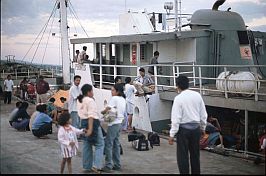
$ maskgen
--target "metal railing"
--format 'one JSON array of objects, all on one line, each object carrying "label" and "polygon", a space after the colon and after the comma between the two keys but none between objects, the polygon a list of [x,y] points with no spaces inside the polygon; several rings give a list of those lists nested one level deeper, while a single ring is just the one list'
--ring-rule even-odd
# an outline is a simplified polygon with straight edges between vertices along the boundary
[{"label": "metal railing", "polygon": [[[259,100],[259,96],[266,96],[266,92],[259,92],[259,85],[266,84],[266,79],[260,79],[258,73],[254,72],[256,80],[247,80],[239,79],[230,80],[226,77],[220,78],[208,76],[210,69],[220,69],[220,71],[226,73],[230,71],[234,71],[238,70],[241,71],[249,69],[250,70],[256,70],[260,67],[265,69],[266,65],[197,65],[193,62],[174,62],[176,63],[168,64],[144,65],[140,67],[147,68],[154,67],[154,74],[152,77],[155,83],[155,93],[158,93],[159,89],[165,90],[167,88],[176,88],[176,78],[180,75],[186,75],[190,79],[191,89],[199,91],[201,95],[208,95],[205,93],[214,93],[222,95],[227,99],[228,99],[229,94],[240,94],[248,96],[254,96],[254,100],[257,101]],[[96,78],[98,75],[98,79],[93,79],[95,83],[99,84],[100,88],[103,88],[103,84],[107,84],[112,85],[116,76],[119,76],[123,78],[128,77],[135,78],[138,74],[139,66],[125,65],[108,65],[90,64],[91,68],[97,70],[96,72],[92,72],[93,77]],[[228,85],[233,82],[237,82],[238,81],[252,81],[256,83],[255,89],[253,92],[249,92],[236,90],[237,91],[228,90]],[[216,84],[217,81],[221,81],[225,87],[220,91],[215,85],[212,89],[209,85]],[[158,67],[159,68],[164,71],[158,71]],[[127,72],[131,74],[122,74]],[[209,83],[212,82],[212,84]]]},{"label": "metal railing", "polygon": [[35,70],[28,69],[25,71],[18,71],[16,68],[13,72],[9,72],[3,69],[1,72],[1,76],[0,78],[4,80],[5,79],[7,78],[7,75],[11,75],[12,77],[12,79],[19,80],[25,78],[23,77],[31,78],[35,77],[35,74],[42,75],[45,77],[49,78],[53,78],[58,76],[62,76],[62,71],[60,70],[55,69],[51,68],[53,69],[40,69],[33,71]]}]

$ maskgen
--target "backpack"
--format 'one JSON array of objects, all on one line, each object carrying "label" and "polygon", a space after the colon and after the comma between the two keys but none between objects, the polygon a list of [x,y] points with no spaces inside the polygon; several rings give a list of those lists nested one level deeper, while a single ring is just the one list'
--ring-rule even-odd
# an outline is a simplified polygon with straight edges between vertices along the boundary
[{"label": "backpack", "polygon": [[128,133],[128,142],[131,142],[137,140],[141,138],[146,138],[144,134],[140,132],[136,131],[135,127],[133,127],[133,131]]},{"label": "backpack", "polygon": [[155,145],[156,146],[160,146],[160,135],[159,137],[158,133],[154,132],[149,132],[148,135],[148,139],[150,143],[154,146]]},{"label": "backpack", "polygon": [[144,137],[142,137],[139,139],[132,141],[132,147],[137,150],[140,151],[145,151],[149,150],[149,143],[152,148],[154,147],[150,144],[150,142],[146,139],[145,135]]}]

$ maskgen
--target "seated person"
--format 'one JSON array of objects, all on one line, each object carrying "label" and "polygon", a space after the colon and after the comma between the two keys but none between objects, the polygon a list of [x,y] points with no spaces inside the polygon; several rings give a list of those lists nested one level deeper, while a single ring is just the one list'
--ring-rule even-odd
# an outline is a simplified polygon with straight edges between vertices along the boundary
[{"label": "seated person", "polygon": [[30,131],[32,131],[32,125],[36,118],[36,116],[41,112],[39,111],[40,105],[43,105],[41,104],[37,104],[36,106],[36,110],[31,116],[29,124]]},{"label": "seated person", "polygon": [[9,121],[11,128],[12,126],[12,122],[13,122],[16,115],[18,111],[20,106],[21,106],[22,102],[21,101],[17,101],[19,102],[16,102],[16,108],[10,113],[9,117]]},{"label": "seated person", "polygon": [[62,97],[60,97],[60,100],[63,105],[62,107],[57,107],[57,117],[60,117],[61,114],[65,112],[68,112],[68,103],[66,98]]},{"label": "seated person", "polygon": [[55,105],[54,106],[55,98],[51,97],[53,98],[50,98],[48,102],[46,103],[47,107],[47,115],[48,115],[55,121],[57,121],[57,109]]},{"label": "seated person", "polygon": [[22,102],[21,106],[20,106],[18,111],[15,116],[13,120],[11,121],[12,127],[20,131],[24,131],[28,130],[29,132],[29,123],[30,117],[28,113],[27,114],[27,109],[29,105],[27,102]]},{"label": "seated person", "polygon": [[61,111],[66,112],[64,111],[68,111],[68,103],[66,98],[62,97],[60,97],[61,104],[62,102],[63,104],[63,108],[62,106]]},{"label": "seated person", "polygon": [[33,135],[39,138],[40,138],[48,134],[52,134],[52,121],[51,117],[50,117],[46,114],[47,110],[47,105],[46,104],[42,104],[38,106],[39,113],[36,117],[32,125],[32,131]]},{"label": "seated person", "polygon": [[259,135],[259,144],[260,150],[259,148],[260,153],[264,154],[265,156],[266,152],[266,126],[264,126],[264,128],[262,132],[263,133]]},{"label": "seated person", "polygon": [[140,76],[138,76],[135,80],[134,82],[133,80],[133,84],[137,90],[137,94],[140,96],[150,93],[154,92],[155,86],[154,87],[154,82],[151,78],[150,76],[145,74],[145,70],[144,68],[140,68],[139,71]]},{"label": "seated person", "polygon": [[213,145],[217,144],[217,140],[220,139],[220,144],[216,146],[218,147],[222,147],[222,148],[224,147],[223,142],[223,138],[221,134],[220,135],[221,130],[220,123],[219,125],[218,119],[214,118],[212,116],[208,117],[207,121],[207,125],[205,130],[208,135],[209,133],[208,140],[208,146],[215,146]]}]

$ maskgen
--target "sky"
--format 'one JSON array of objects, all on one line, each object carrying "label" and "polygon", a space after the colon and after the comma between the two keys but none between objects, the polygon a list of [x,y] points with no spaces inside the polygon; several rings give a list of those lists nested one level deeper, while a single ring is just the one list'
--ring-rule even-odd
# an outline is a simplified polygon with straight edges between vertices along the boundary
[{"label": "sky", "polygon": [[[39,42],[42,35],[41,30],[47,22],[55,4],[56,0],[1,0],[1,59],[6,59],[6,55],[15,55],[15,59],[37,63],[50,64],[61,64],[59,45],[59,24],[58,20],[59,14],[59,10],[52,16],[43,35],[43,39]],[[83,27],[89,37],[100,37],[105,36],[118,35],[119,31],[119,15],[129,10],[135,12],[158,12],[165,13],[164,6],[164,2],[174,2],[174,0],[71,0],[71,6],[73,10],[68,10],[69,38],[78,38],[87,37],[82,28]],[[243,18],[247,26],[252,30],[256,30],[266,32],[266,0],[227,0],[223,5],[219,7],[219,10],[225,10],[231,6],[231,11],[239,13]],[[196,10],[203,9],[211,9],[215,0],[183,0],[181,9],[182,13],[186,13],[193,14]],[[77,44],[76,48],[82,50],[82,46]],[[77,21],[73,14],[74,11],[79,20]],[[72,47],[70,44],[70,56],[72,56]],[[40,32],[40,34],[33,46],[33,43]],[[56,36],[48,35],[54,32]],[[74,33],[79,36],[74,37]],[[39,44],[39,50],[36,49]]]}]

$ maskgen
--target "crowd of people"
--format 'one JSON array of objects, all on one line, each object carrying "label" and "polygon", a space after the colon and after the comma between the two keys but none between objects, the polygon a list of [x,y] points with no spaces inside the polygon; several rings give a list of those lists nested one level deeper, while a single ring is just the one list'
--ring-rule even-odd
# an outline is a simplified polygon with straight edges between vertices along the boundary
[{"label": "crowd of people", "polygon": [[[67,163],[68,173],[72,173],[71,158],[77,155],[79,148],[78,140],[83,140],[82,159],[84,172],[90,172],[99,173],[104,172],[109,173],[115,170],[121,170],[121,164],[120,154],[121,146],[119,137],[122,130],[128,132],[132,130],[132,123],[134,103],[134,96],[144,96],[154,92],[154,82],[151,76],[145,73],[145,69],[140,67],[138,76],[133,82],[130,77],[125,78],[124,84],[121,77],[115,77],[115,83],[111,89],[111,98],[103,110],[99,111],[94,98],[93,86],[89,84],[84,84],[81,88],[80,83],[82,78],[78,75],[74,75],[74,82],[70,89],[68,98],[61,97],[60,100],[63,106],[58,108],[54,103],[56,101],[53,97],[48,100],[47,93],[50,89],[48,84],[41,75],[36,83],[37,97],[36,110],[31,116],[27,113],[28,103],[18,101],[14,109],[10,114],[9,120],[10,126],[20,131],[31,131],[33,135],[39,138],[49,138],[46,136],[53,133],[53,122],[58,129],[57,135],[62,159],[60,173],[64,172],[65,166]],[[174,138],[176,138],[177,150],[177,164],[181,174],[188,174],[190,169],[192,174],[200,174],[200,143],[201,137],[208,133],[212,138],[219,139],[220,145],[223,148],[223,141],[220,124],[216,118],[207,115],[205,104],[200,94],[189,89],[189,79],[185,76],[180,75],[176,80],[178,94],[175,98],[172,107],[170,136],[168,141],[171,146],[174,142]],[[12,90],[13,84],[8,76],[5,86],[6,91]],[[83,48],[83,52],[77,55],[78,61],[80,55],[86,55],[86,48]],[[11,103],[9,93],[3,102]],[[107,130],[103,129],[102,124],[104,120],[107,124]],[[265,140],[261,140],[261,145],[265,147]],[[159,54],[154,52],[156,59],[158,58]],[[149,69],[150,74],[153,70]]]}]

